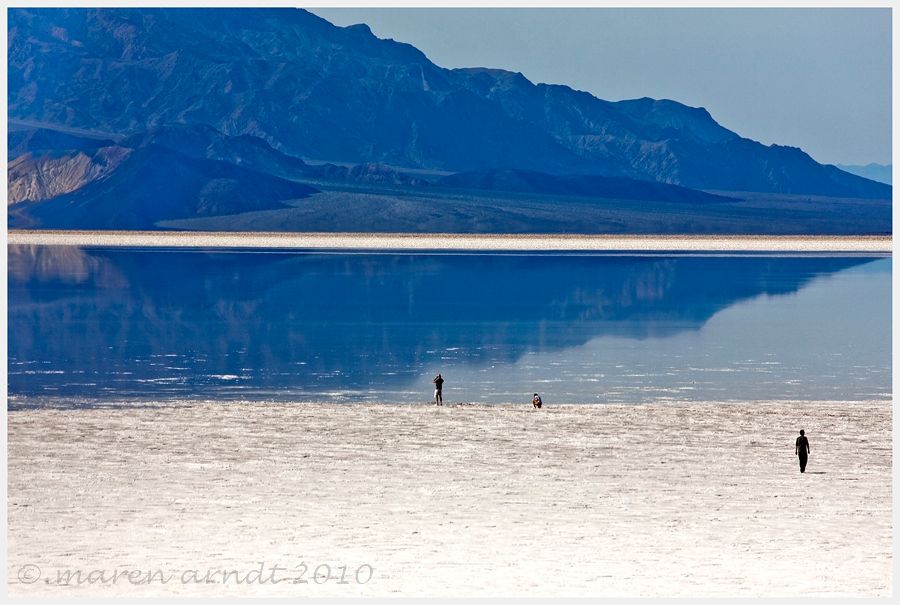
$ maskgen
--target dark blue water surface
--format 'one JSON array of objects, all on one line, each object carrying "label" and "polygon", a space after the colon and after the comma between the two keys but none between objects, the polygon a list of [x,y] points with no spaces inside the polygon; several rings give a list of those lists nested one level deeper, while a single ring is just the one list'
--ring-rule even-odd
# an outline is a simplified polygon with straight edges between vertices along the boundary
[{"label": "dark blue water surface", "polygon": [[313,401],[427,402],[434,373],[444,373],[446,402],[528,402],[536,390],[548,402],[580,403],[784,399],[829,400],[889,399],[891,395],[891,258],[849,256],[557,255],[317,253],[266,251],[162,250],[13,246],[9,248],[9,390],[11,407],[60,402],[118,404],[187,399],[243,399]]}]

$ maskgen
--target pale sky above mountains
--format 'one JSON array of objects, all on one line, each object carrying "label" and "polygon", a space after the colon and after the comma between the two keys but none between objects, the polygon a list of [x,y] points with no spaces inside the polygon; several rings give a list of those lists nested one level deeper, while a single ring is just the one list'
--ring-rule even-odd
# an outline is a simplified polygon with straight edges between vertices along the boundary
[{"label": "pale sky above mountains", "polygon": [[704,106],[720,124],[756,141],[800,147],[822,163],[862,164],[891,162],[891,9],[403,9],[329,9],[312,9],[317,14],[340,26],[366,22],[377,36],[411,43],[442,67],[486,66],[519,71],[534,82],[565,84],[608,100],[644,97],[670,98],[692,106]]}]

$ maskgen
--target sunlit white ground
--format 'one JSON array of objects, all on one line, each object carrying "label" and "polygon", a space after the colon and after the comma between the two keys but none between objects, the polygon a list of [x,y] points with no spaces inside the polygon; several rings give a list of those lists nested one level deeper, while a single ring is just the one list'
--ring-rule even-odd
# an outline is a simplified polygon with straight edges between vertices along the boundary
[{"label": "sunlit white ground", "polygon": [[[9,591],[17,596],[60,595],[478,595],[687,596],[890,595],[892,590],[891,499],[891,403],[797,403],[753,404],[660,404],[633,406],[552,406],[536,412],[528,406],[303,405],[210,403],[149,408],[15,411],[9,412]],[[799,428],[806,428],[812,450],[807,474],[800,474],[793,446]],[[83,582],[65,583],[64,573],[79,571]]]},{"label": "sunlit white ground", "polygon": [[129,231],[29,230],[11,230],[7,237],[10,244],[89,246],[190,247],[330,249],[421,250],[545,250],[708,251],[892,252],[891,236],[659,235],[517,234],[448,234],[390,233],[261,232]]}]

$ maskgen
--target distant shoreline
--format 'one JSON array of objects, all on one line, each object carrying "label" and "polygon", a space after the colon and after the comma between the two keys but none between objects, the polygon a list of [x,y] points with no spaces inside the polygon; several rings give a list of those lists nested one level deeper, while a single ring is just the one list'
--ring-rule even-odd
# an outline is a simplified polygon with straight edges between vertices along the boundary
[{"label": "distant shoreline", "polygon": [[120,247],[157,247],[271,249],[436,251],[523,251],[546,252],[554,251],[639,252],[664,251],[746,252],[843,252],[892,253],[892,236],[801,236],[731,235],[585,235],[563,234],[468,234],[277,232],[115,231],[41,230],[8,230],[8,245],[42,245]]}]

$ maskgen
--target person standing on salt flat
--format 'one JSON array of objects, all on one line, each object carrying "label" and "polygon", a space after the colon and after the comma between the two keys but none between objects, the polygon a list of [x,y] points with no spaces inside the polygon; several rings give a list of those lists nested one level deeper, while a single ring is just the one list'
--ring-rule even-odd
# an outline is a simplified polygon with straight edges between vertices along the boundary
[{"label": "person standing on salt flat", "polygon": [[799,457],[800,470],[803,474],[807,465],[808,457],[810,450],[809,443],[804,431],[805,430],[800,430],[800,436],[797,438],[795,446],[795,452]]},{"label": "person standing on salt flat", "polygon": [[439,372],[432,381],[435,385],[435,389],[434,396],[436,405],[442,405],[442,387],[444,380]]}]

